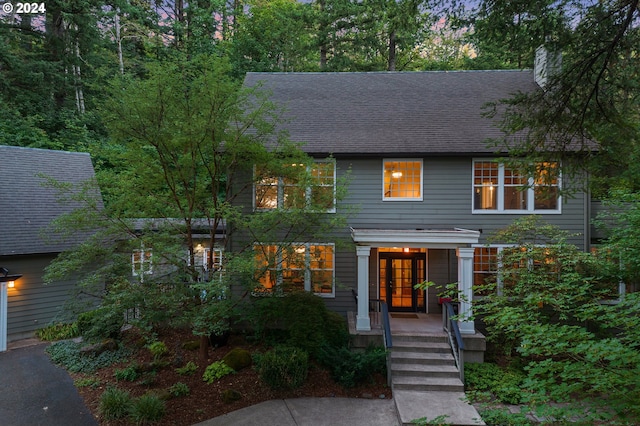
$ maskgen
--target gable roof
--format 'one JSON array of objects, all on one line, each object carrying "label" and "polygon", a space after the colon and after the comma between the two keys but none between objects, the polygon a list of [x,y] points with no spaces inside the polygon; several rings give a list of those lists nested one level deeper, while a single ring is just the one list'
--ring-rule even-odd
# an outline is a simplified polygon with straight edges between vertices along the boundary
[{"label": "gable roof", "polygon": [[58,151],[8,146],[0,146],[0,255],[12,255],[62,252],[73,245],[74,241],[59,241],[55,238],[51,241],[44,239],[42,233],[47,231],[48,224],[59,215],[73,211],[78,205],[58,203],[55,189],[42,185],[47,181],[42,175],[52,178],[60,182],[78,184],[94,177],[94,171],[89,154],[85,153]]},{"label": "gable roof", "polygon": [[286,108],[284,128],[288,129],[290,140],[304,143],[303,150],[311,154],[355,155],[394,155],[431,154],[438,155],[461,154],[493,154],[494,148],[487,147],[486,139],[504,136],[490,119],[482,117],[483,106],[488,102],[509,98],[519,92],[533,91],[538,87],[530,70],[500,70],[494,71],[326,73],[247,73],[244,84],[249,87],[260,84],[272,94],[271,99]]}]

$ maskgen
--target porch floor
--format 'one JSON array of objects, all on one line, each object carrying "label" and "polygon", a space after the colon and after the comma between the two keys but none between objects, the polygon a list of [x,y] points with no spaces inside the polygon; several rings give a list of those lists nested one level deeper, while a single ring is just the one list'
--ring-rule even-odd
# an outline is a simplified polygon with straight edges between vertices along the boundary
[{"label": "porch floor", "polygon": [[[446,334],[443,329],[442,322],[442,314],[410,313],[395,313],[390,313],[390,327],[392,335],[436,335],[441,336]],[[370,312],[371,324],[371,331],[356,331],[355,325],[356,323],[356,312],[349,311],[347,314],[348,319],[349,331],[352,336],[377,336],[382,337],[382,321],[378,312]]]}]

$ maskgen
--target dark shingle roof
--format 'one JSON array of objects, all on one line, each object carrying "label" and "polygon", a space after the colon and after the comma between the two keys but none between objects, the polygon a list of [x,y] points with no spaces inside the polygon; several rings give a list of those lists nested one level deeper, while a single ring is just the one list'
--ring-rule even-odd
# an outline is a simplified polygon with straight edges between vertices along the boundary
[{"label": "dark shingle roof", "polygon": [[310,153],[331,153],[337,155],[415,154],[420,153],[428,154],[493,153],[493,149],[487,147],[486,139],[503,136],[491,120],[481,116],[485,103],[511,97],[516,93],[530,91],[536,88],[531,70],[494,71],[408,72],[340,73],[247,73],[244,85],[253,86],[260,82],[272,93],[272,100],[284,105],[287,110],[285,118],[289,120],[286,124],[291,140],[305,143],[304,150]]},{"label": "dark shingle roof", "polygon": [[94,177],[94,171],[89,154],[83,153],[5,146],[0,146],[0,255],[10,255],[60,252],[70,247],[74,241],[52,242],[42,238],[42,233],[46,231],[51,220],[60,215],[71,211],[78,206],[58,203],[55,189],[42,185],[46,180],[42,175],[50,177],[60,182],[80,183]]}]

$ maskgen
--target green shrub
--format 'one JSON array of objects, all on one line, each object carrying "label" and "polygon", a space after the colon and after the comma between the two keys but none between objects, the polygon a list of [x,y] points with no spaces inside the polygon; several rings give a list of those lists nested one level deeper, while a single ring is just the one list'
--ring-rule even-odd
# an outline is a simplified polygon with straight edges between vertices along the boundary
[{"label": "green shrub", "polygon": [[276,347],[259,357],[258,371],[262,380],[273,389],[293,389],[302,385],[306,379],[308,371],[308,353],[296,347]]},{"label": "green shrub", "polygon": [[222,400],[223,402],[228,404],[239,400],[242,398],[242,394],[238,390],[227,389],[222,392]]},{"label": "green shrub", "polygon": [[165,415],[165,403],[159,396],[152,394],[146,394],[134,400],[130,409],[130,418],[137,424],[145,424],[149,422],[157,422]]},{"label": "green shrub", "polygon": [[160,341],[156,341],[146,346],[156,360],[167,354],[169,352],[167,347],[165,343]]},{"label": "green shrub", "polygon": [[175,369],[178,374],[183,375],[190,375],[194,374],[197,370],[197,365],[192,361],[188,361],[186,365],[182,367],[179,367]]},{"label": "green shrub", "polygon": [[227,375],[234,373],[235,371],[225,363],[222,361],[217,361],[207,366],[203,375],[203,379],[206,383],[210,384],[219,379]]},{"label": "green shrub", "polygon": [[234,348],[225,355],[221,360],[235,371],[239,371],[252,365],[252,358],[250,352],[247,350],[239,348]]},{"label": "green shrub", "polygon": [[140,370],[138,365],[134,364],[122,369],[116,369],[114,372],[114,376],[118,382],[123,380],[132,382],[136,380],[140,375]]},{"label": "green shrub", "polygon": [[114,387],[108,387],[103,393],[100,398],[99,405],[99,412],[104,418],[110,420],[123,418],[128,415],[132,402],[131,398],[128,392]]},{"label": "green shrub", "polygon": [[61,365],[70,372],[91,373],[101,368],[106,367],[123,360],[131,355],[131,351],[123,346],[114,351],[105,351],[97,355],[82,354],[80,351],[82,344],[71,341],[62,341],[51,344],[44,351],[48,353],[53,363]]},{"label": "green shrub", "polygon": [[534,424],[534,422],[528,419],[525,414],[519,413],[512,413],[507,409],[488,409],[480,411],[480,415],[483,421],[488,425],[511,426],[530,426]]},{"label": "green shrub", "polygon": [[94,342],[109,338],[118,338],[121,328],[124,323],[124,318],[122,314],[106,307],[102,307],[97,309],[80,314],[77,322],[79,331],[86,341]]},{"label": "green shrub", "polygon": [[371,346],[364,352],[354,352],[345,347],[324,346],[318,353],[317,358],[320,364],[328,368],[331,372],[333,379],[342,386],[347,388],[356,386],[372,379],[373,375],[378,373],[386,376],[386,350],[382,347]]},{"label": "green shrub", "polygon": [[465,386],[468,391],[483,391],[492,393],[497,399],[504,403],[511,404],[520,404],[526,401],[529,395],[523,388],[525,376],[523,372],[511,368],[504,369],[495,364],[489,363],[473,363],[469,364],[465,364]]},{"label": "green shrub", "polygon": [[187,384],[180,382],[178,382],[173,385],[168,390],[170,394],[176,397],[185,396],[189,394],[190,390]]},{"label": "green shrub", "polygon": [[47,341],[54,341],[74,338],[80,336],[79,329],[77,323],[65,324],[67,323],[59,323],[57,324],[53,324],[44,328],[40,329],[35,332],[36,337],[42,340]]},{"label": "green shrub", "polygon": [[74,381],[74,386],[79,387],[77,388],[86,387],[97,388],[99,387],[101,383],[100,379],[89,377],[91,378],[86,378],[78,379]]}]

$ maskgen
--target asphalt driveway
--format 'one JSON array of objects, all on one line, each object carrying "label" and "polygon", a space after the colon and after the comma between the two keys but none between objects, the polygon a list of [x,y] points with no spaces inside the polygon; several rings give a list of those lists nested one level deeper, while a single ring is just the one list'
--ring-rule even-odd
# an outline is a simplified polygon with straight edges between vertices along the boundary
[{"label": "asphalt driveway", "polygon": [[98,424],[84,404],[74,385],[72,380],[65,370],[51,363],[48,356],[44,351],[49,343],[38,343],[25,346],[9,344],[9,350],[0,354],[0,423],[4,426],[90,426]]}]

